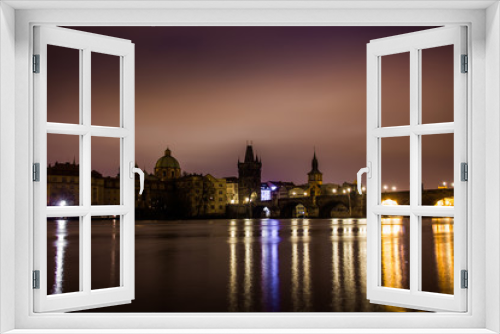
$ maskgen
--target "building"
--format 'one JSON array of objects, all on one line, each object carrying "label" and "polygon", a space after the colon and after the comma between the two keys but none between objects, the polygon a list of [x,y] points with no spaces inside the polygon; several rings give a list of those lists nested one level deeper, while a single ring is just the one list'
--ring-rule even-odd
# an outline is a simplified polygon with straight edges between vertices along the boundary
[{"label": "building", "polygon": [[238,161],[238,198],[240,204],[244,204],[250,201],[258,201],[261,197],[261,173],[262,163],[256,155],[254,156],[252,145],[247,145],[244,162]]},{"label": "building", "polygon": [[176,179],[181,176],[181,170],[179,162],[171,155],[171,151],[168,147],[164,152],[164,156],[158,159],[155,168],[155,176],[162,181],[168,181]]},{"label": "building", "polygon": [[212,216],[223,216],[226,212],[227,192],[226,179],[218,179],[209,174],[205,175],[193,174],[189,174],[181,177],[175,181],[176,185],[176,195],[182,216],[189,218]]},{"label": "building", "polygon": [[79,179],[79,165],[74,162],[72,163],[67,162],[65,163],[59,163],[57,162],[53,165],[48,164],[47,171],[47,205],[50,206],[69,205],[67,206],[79,205]]},{"label": "building", "polygon": [[323,174],[319,171],[318,166],[319,165],[316,156],[315,151],[313,156],[312,163],[312,168],[310,172],[308,174],[308,186],[307,195],[313,197],[321,195],[321,191],[322,179]]},{"label": "building", "polygon": [[238,196],[238,178],[236,177],[227,177],[225,178],[226,182],[226,186],[227,204],[237,204],[239,203]]},{"label": "building", "polygon": [[[80,166],[74,162],[72,163],[62,163],[57,162],[53,165],[48,164],[47,171],[47,206],[70,206],[81,205],[80,200],[80,184],[79,180],[80,172]],[[119,175],[112,177],[105,177],[94,169],[91,173],[91,205],[120,205],[120,179]]]}]

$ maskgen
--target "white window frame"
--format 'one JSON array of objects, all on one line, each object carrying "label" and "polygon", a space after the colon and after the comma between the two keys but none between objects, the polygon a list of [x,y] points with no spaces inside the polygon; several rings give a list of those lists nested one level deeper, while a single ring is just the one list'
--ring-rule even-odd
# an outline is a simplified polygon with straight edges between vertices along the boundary
[{"label": "white window frame", "polygon": [[[34,270],[39,270],[40,283],[39,288],[34,290],[34,312],[67,311],[85,309],[128,303],[134,299],[134,274],[135,186],[133,169],[135,164],[134,71],[134,44],[127,40],[93,34],[57,27],[42,26],[34,26],[34,53],[39,55],[39,73],[33,74],[34,92],[34,145],[33,149],[35,162],[40,164],[39,182],[33,183],[34,219]],[[80,62],[79,74],[80,88],[79,94],[80,98],[79,124],[71,124],[47,122],[47,67],[48,44],[78,50]],[[79,217],[79,291],[70,293],[50,294],[47,290],[47,218]],[[60,134],[78,136],[79,140],[80,182],[79,206],[47,206],[47,134]],[[119,243],[120,247],[119,268],[120,283],[118,287],[91,290],[91,228],[93,216],[113,216],[117,216],[119,220]],[[93,52],[115,56],[119,62],[119,106],[119,125],[115,127],[92,125],[91,98],[91,60]],[[120,189],[120,205],[92,205],[91,197],[92,139],[101,137],[114,138],[119,141]]]},{"label": "white window frame", "polygon": [[[335,328],[357,328],[364,333],[388,332],[401,333],[410,332],[456,333],[460,327],[464,333],[491,333],[500,331],[499,243],[500,195],[500,175],[498,168],[500,161],[500,119],[498,111],[500,106],[500,13],[497,1],[453,1],[414,2],[410,1],[386,2],[382,1],[356,2],[333,1],[329,2],[250,2],[240,1],[228,3],[209,1],[201,3],[157,2],[94,2],[4,1],[0,6],[0,241],[0,331],[16,329],[15,333],[36,332],[36,329],[64,329],[65,333],[81,328],[97,333],[112,329],[135,329],[128,333],[144,333],[146,328],[166,328],[165,332],[175,333],[178,328],[190,328],[197,332],[238,332],[233,329],[254,328],[256,332],[277,332],[283,328],[298,329],[294,332],[336,332]],[[468,313],[402,314],[386,313],[240,314],[34,314],[31,285],[32,217],[32,184],[30,180],[32,149],[32,117],[30,60],[32,40],[32,26],[36,24],[82,25],[340,25],[429,25],[464,24],[468,26],[470,66],[468,108],[470,171],[468,214],[470,225],[468,233],[472,236],[468,248],[469,287],[468,292]],[[59,8],[75,6],[81,9]]]},{"label": "white window frame", "polygon": [[[443,310],[464,312],[467,308],[467,290],[461,288],[461,270],[467,270],[467,238],[466,234],[467,222],[467,182],[460,180],[461,163],[467,163],[467,131],[466,127],[467,105],[467,73],[462,73],[462,55],[467,54],[466,27],[457,25],[446,27],[442,27],[373,40],[367,45],[367,158],[371,176],[367,180],[367,222],[368,226],[367,243],[367,297],[373,303],[436,311]],[[434,293],[422,291],[422,217],[454,217],[454,283],[453,294]],[[454,102],[452,122],[426,124],[422,123],[422,59],[423,50],[447,45],[451,45],[453,49],[452,63]],[[426,135],[453,134],[453,158],[454,200],[455,206],[451,207],[422,206],[422,138]],[[407,216],[410,222],[409,229],[409,289],[402,289],[382,286],[382,238],[381,219],[383,215]],[[383,56],[409,52],[409,96],[409,125],[383,126],[381,104],[382,94]],[[410,205],[382,206],[382,154],[384,138],[408,138]]]}]

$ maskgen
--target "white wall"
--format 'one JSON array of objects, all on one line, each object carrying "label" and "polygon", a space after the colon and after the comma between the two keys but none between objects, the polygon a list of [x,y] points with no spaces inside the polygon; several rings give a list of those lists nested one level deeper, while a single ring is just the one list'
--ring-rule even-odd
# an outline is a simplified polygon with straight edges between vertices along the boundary
[{"label": "white wall", "polygon": [[[14,181],[15,163],[14,139],[15,117],[14,101],[15,89],[14,74],[15,68],[15,11],[9,6],[4,3],[0,3],[0,120],[0,255],[0,270],[1,274],[0,279],[0,333],[14,328],[14,304],[15,300],[14,287],[14,237],[14,199],[15,185]],[[12,254],[5,258],[4,254]]]},{"label": "white wall", "polygon": [[497,280],[500,275],[500,249],[498,241],[500,233],[500,173],[499,169],[500,157],[500,136],[499,132],[500,124],[500,97],[499,93],[500,85],[500,21],[499,4],[497,3],[487,8],[486,23],[486,67],[488,75],[486,77],[486,136],[489,140],[485,143],[486,171],[487,178],[486,187],[486,219],[494,224],[487,224],[486,241],[487,256],[492,256],[495,260],[493,265],[486,265],[486,277],[496,279],[487,279],[486,294],[486,328],[500,333],[500,287]]}]

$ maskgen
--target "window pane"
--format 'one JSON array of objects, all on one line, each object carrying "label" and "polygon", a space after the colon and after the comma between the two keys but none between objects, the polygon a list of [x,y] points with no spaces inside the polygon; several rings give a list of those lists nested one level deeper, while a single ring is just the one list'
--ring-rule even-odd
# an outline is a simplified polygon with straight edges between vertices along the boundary
[{"label": "window pane", "polygon": [[440,134],[438,135],[430,135],[422,136],[422,205],[437,206],[454,206],[454,153],[454,134]]},{"label": "window pane", "polygon": [[120,286],[120,224],[121,216],[106,216],[104,217],[92,217],[91,222],[91,289],[100,289]]},{"label": "window pane", "polygon": [[53,122],[79,124],[80,120],[80,50],[50,45],[47,45],[47,122]]},{"label": "window pane", "polygon": [[448,45],[435,48],[425,49],[421,50],[422,82],[422,123],[454,122],[454,86],[453,63],[453,45]]},{"label": "window pane", "polygon": [[454,219],[446,217],[421,217],[422,244],[422,291],[450,294],[454,294]]},{"label": "window pane", "polygon": [[91,81],[92,85],[91,92],[92,96],[91,103],[91,110],[92,108],[91,119],[92,125],[120,127],[120,57],[116,56],[92,52],[91,61]]},{"label": "window pane", "polygon": [[383,127],[409,125],[410,115],[410,52],[384,56],[381,57],[381,115]]},{"label": "window pane", "polygon": [[410,146],[409,137],[394,137],[392,138],[382,138],[381,168],[382,172],[381,195],[382,205],[410,205],[410,179],[409,175],[410,171]]},{"label": "window pane", "polygon": [[69,218],[47,218],[47,294],[49,295],[80,291],[79,269],[80,265],[80,218],[76,217]]},{"label": "window pane", "polygon": [[92,178],[91,176],[92,188],[91,201],[92,205],[120,205],[121,202],[120,197],[120,138],[92,137],[91,151],[92,169]]},{"label": "window pane", "polygon": [[409,217],[387,216],[381,217],[381,266],[382,270],[381,275],[381,285],[385,287],[408,289],[410,288],[410,224]]},{"label": "window pane", "polygon": [[55,134],[47,134],[47,206],[74,206],[80,204],[79,199],[80,192],[79,181],[80,176],[79,155],[79,144],[80,146],[79,136]]}]

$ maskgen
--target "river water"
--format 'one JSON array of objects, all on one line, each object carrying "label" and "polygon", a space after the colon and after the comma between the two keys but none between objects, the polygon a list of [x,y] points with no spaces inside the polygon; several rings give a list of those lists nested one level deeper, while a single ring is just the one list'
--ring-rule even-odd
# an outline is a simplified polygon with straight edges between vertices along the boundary
[{"label": "river water", "polygon": [[[151,221],[137,221],[135,233],[136,299],[130,304],[99,309],[103,312],[361,312],[412,311],[399,308],[371,304],[366,298],[366,219],[254,219],[247,220]],[[453,294],[453,220],[449,218],[425,218],[422,222],[422,246],[423,290]],[[78,291],[78,250],[79,234],[78,221],[60,220],[48,220],[48,271],[48,293],[60,293]],[[92,220],[92,289],[119,286],[120,249],[119,220]],[[409,285],[409,223],[407,218],[382,219],[382,285],[406,289]]]}]

